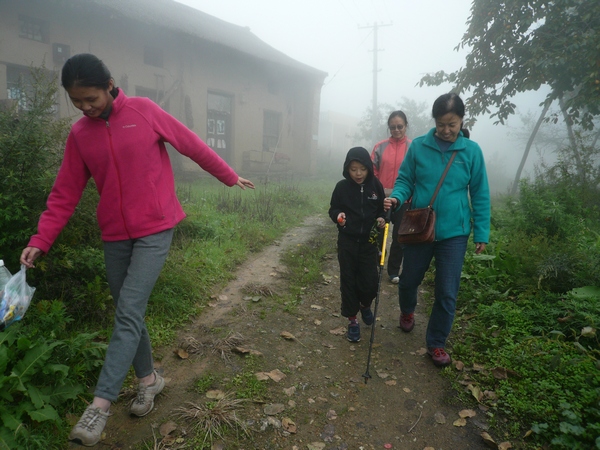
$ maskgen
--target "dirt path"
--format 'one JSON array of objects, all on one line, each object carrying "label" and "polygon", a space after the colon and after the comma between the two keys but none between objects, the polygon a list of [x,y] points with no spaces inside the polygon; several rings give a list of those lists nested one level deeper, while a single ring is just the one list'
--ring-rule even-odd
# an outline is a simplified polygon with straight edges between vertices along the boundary
[{"label": "dirt path", "polygon": [[[237,271],[237,278],[215,295],[210,307],[192,324],[179,335],[181,346],[213,340],[227,332],[243,335],[243,347],[260,352],[258,359],[261,372],[280,371],[284,376],[280,381],[268,380],[268,403],[248,403],[241,414],[252,430],[250,437],[236,442],[214,442],[213,449],[323,449],[332,450],[355,449],[486,449],[480,434],[486,427],[483,411],[475,410],[477,415],[467,419],[466,427],[453,425],[465,407],[459,404],[448,382],[425,354],[424,339],[427,306],[421,301],[416,312],[417,325],[411,334],[402,333],[397,325],[399,312],[396,287],[385,280],[382,284],[370,370],[371,379],[365,384],[364,380],[371,328],[362,325],[362,342],[350,344],[343,333],[347,321],[339,315],[339,272],[336,255],[328,255],[324,269],[324,283],[307,289],[303,304],[292,313],[285,312],[283,305],[266,296],[254,303],[241,289],[251,283],[266,285],[278,293],[286,288],[278,258],[282,251],[305,242],[331,225],[326,217],[314,217],[289,232],[278,242],[244,263]],[[154,411],[144,418],[132,418],[127,413],[127,399],[133,391],[126,390],[123,400],[113,406],[105,437],[98,446],[112,449],[149,448],[201,448],[191,444],[190,433],[185,424],[174,417],[174,411],[188,402],[203,403],[207,398],[194,392],[193,382],[207,373],[219,373],[223,382],[232,378],[244,368],[244,358],[234,354],[227,360],[207,350],[184,359],[174,353],[175,347],[157,350],[157,365],[167,379],[165,391],[157,398]],[[159,425],[174,419],[178,426],[160,446]],[[280,334],[285,331],[295,336],[296,340],[285,340]],[[141,447],[142,442],[158,444]]]}]

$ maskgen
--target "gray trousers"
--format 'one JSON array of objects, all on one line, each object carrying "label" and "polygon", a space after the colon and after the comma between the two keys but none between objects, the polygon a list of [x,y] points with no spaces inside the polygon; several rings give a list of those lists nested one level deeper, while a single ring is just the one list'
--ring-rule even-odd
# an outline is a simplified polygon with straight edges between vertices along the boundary
[{"label": "gray trousers", "polygon": [[151,374],[154,369],[151,344],[144,320],[149,297],[163,267],[172,241],[173,228],[162,232],[141,238],[112,242],[104,242],[104,252],[108,284],[115,303],[115,315],[114,326],[103,365],[95,391],[95,396],[112,401],[116,401],[125,378],[132,364],[137,378],[142,378]]}]

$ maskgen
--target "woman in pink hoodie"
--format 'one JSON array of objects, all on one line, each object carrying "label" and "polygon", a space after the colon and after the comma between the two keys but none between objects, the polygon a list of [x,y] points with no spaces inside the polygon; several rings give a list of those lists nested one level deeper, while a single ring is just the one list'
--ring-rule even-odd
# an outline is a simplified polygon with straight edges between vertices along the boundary
[{"label": "woman in pink hoodie", "polygon": [[67,140],[63,161],[38,226],[38,233],[31,238],[20,259],[29,269],[40,255],[47,253],[57,237],[72,215],[90,178],[94,179],[100,196],[97,212],[104,248],[107,279],[115,304],[115,320],[112,334],[93,400],[71,432],[69,439],[87,446],[95,445],[99,441],[107,420],[111,403],[116,400],[128,371],[132,364],[139,381],[138,395],[131,405],[130,413],[143,417],[153,409],[154,397],[164,389],[165,381],[154,369],[151,344],[144,322],[148,299],[166,259],[173,235],[173,228],[186,216],[175,194],[174,176],[165,143],[170,143],[176,150],[192,159],[203,169],[227,185],[254,188],[253,183],[241,177],[194,133],[148,98],[128,97],[116,86],[108,69],[100,59],[90,54],[78,54],[67,60],[62,69],[61,82],[74,106],[82,111],[84,116],[73,125]]}]

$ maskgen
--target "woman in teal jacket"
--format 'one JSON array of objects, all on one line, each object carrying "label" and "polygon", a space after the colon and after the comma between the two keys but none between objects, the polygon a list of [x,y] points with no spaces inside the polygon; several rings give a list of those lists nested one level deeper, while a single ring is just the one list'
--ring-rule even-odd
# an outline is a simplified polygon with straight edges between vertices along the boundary
[{"label": "woman in teal jacket", "polygon": [[431,262],[435,257],[435,299],[427,329],[426,338],[428,352],[437,366],[450,365],[451,359],[444,349],[453,323],[461,273],[469,235],[473,231],[476,253],[481,253],[489,241],[490,219],[490,196],[484,158],[480,146],[466,137],[462,129],[465,111],[464,104],[458,95],[451,93],[440,96],[434,103],[432,111],[436,126],[425,135],[413,140],[399,171],[392,194],[384,202],[385,209],[396,208],[412,197],[412,209],[427,207],[443,172],[454,150],[456,155],[433,205],[436,214],[435,241],[427,244],[405,245],[403,270],[399,279],[400,328],[407,333],[413,330],[415,322],[414,313],[417,302],[417,291]]}]

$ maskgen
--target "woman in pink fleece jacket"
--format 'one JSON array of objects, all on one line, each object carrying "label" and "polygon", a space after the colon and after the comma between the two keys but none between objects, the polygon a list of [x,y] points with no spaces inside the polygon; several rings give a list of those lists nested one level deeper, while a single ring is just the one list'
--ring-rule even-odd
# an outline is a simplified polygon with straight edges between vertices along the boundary
[{"label": "woman in pink fleece jacket", "polygon": [[90,177],[94,178],[100,197],[96,212],[103,240],[108,283],[116,306],[114,327],[93,400],[71,432],[69,439],[91,447],[99,441],[107,420],[111,403],[116,400],[131,364],[139,381],[138,395],[131,405],[130,413],[142,417],[152,410],[155,396],[162,391],[166,381],[154,370],[151,345],[144,321],[148,299],[166,259],[172,238],[174,226],[184,218],[185,214],[176,196],[174,178],[165,142],[193,160],[202,168],[227,185],[254,188],[253,183],[241,177],[193,132],[150,100],[145,98],[128,97],[116,87],[109,71],[101,60],[90,54],[79,54],[69,58],[62,69],[61,82],[74,106],[83,112],[84,117],[74,124],[68,137],[62,164],[47,202],[47,208],[40,217],[37,234],[33,236],[21,256],[21,263],[30,268],[39,256],[48,252],[53,243],[74,212]]}]

